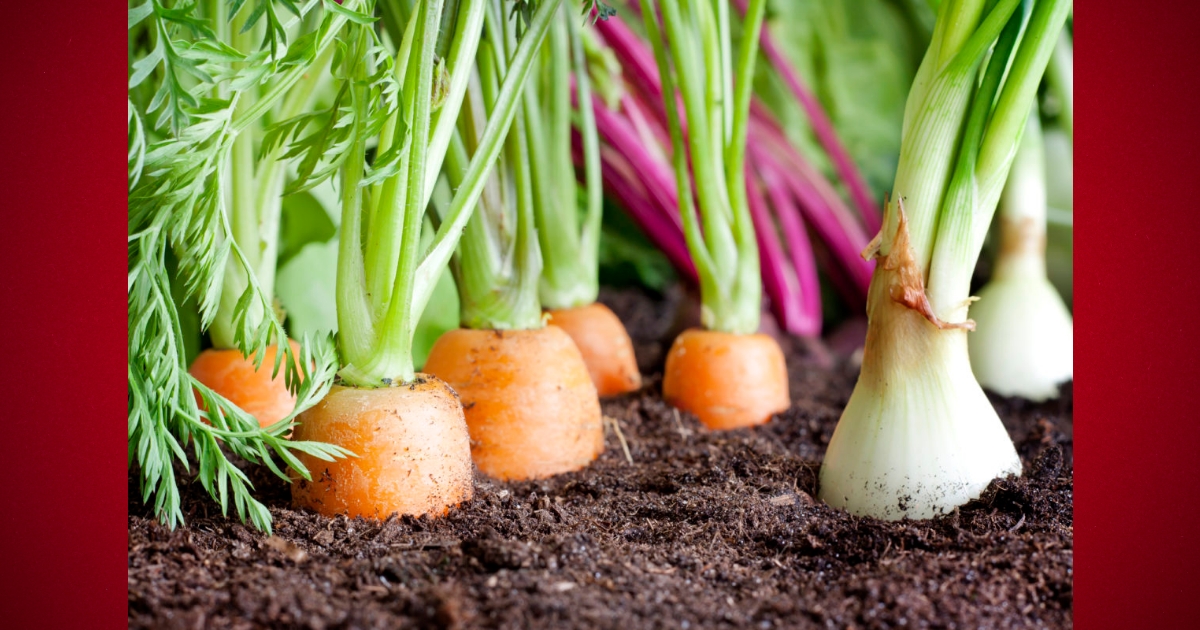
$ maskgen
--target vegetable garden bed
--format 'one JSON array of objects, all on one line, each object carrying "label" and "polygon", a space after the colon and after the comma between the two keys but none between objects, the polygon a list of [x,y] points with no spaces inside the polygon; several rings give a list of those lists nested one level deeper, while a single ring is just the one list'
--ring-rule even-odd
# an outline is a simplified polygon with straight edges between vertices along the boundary
[{"label": "vegetable garden bed", "polygon": [[289,487],[260,466],[246,469],[276,523],[272,538],[220,515],[198,483],[184,486],[183,511],[188,523],[173,532],[156,523],[140,499],[136,471],[130,474],[129,617],[130,627],[396,627],[418,625],[461,627],[897,627],[1070,627],[1072,603],[1072,398],[1069,384],[1059,400],[1043,404],[991,397],[1025,465],[1023,477],[995,480],[981,498],[935,520],[890,522],[850,515],[814,500],[820,459],[855,383],[857,368],[845,357],[824,368],[796,340],[784,340],[793,406],[763,427],[727,432],[708,432],[689,414],[676,415],[659,395],[663,360],[676,318],[677,295],[661,299],[626,289],[600,295],[627,325],[645,378],[641,391],[604,401],[606,449],[600,459],[581,471],[534,482],[500,483],[477,474],[474,499],[440,519],[393,518],[383,522],[327,517],[291,510]]}]

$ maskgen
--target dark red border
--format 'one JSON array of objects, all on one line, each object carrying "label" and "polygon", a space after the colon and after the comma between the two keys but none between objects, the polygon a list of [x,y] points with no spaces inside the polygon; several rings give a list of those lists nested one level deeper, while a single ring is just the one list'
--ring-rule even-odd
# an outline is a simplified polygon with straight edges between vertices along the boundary
[{"label": "dark red border", "polygon": [[[0,517],[0,612],[5,627],[123,627],[126,622],[126,481],[123,282],[125,213],[124,154],[126,55],[124,11],[107,3],[14,3],[8,7],[8,32],[0,41],[4,95],[0,102],[4,145],[0,158],[5,230],[0,230],[0,411],[6,492]],[[1200,45],[1200,6],[1188,2],[1148,4],[1093,0],[1081,3],[1076,34],[1078,107],[1076,144],[1077,252],[1075,289],[1077,334],[1076,545],[1075,615],[1079,628],[1190,627],[1199,548],[1200,380],[1197,376],[1200,213],[1193,184],[1200,173],[1200,86],[1196,79]]]},{"label": "dark red border", "polygon": [[1077,136],[1075,140],[1076,260],[1075,268],[1076,376],[1075,618],[1079,628],[1193,627],[1200,543],[1200,485],[1200,377],[1197,335],[1199,315],[1200,223],[1196,184],[1200,170],[1200,88],[1196,64],[1200,57],[1200,5],[1191,2],[1139,3],[1091,0],[1077,3],[1076,40]]},{"label": "dark red border", "polygon": [[2,126],[0,226],[0,440],[3,492],[0,519],[0,626],[15,628],[113,628],[126,626],[127,591],[125,318],[125,149],[126,17],[122,6],[109,2],[81,3],[6,3],[4,36],[0,38],[0,119]]}]

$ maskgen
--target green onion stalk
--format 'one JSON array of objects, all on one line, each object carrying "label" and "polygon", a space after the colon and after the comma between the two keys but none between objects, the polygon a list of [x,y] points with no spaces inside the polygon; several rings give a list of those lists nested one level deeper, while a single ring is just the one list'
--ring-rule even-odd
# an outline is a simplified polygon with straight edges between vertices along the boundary
[{"label": "green onion stalk", "polygon": [[820,474],[820,497],[830,505],[885,519],[930,518],[976,498],[996,477],[1021,473],[1021,462],[1003,426],[971,370],[966,336],[976,325],[968,319],[970,279],[1020,141],[1042,76],[1071,6],[1069,0],[954,0],[940,3],[934,35],[914,81],[906,107],[900,161],[882,230],[866,253],[878,260],[868,295],[868,330],[861,373],[829,445]]},{"label": "green onion stalk", "polygon": [[1070,308],[1073,298],[1073,152],[1069,136],[1058,127],[1047,124],[1043,129],[1043,138],[1047,195],[1047,244],[1046,253],[1047,275]]},{"label": "green onion stalk", "polygon": [[973,314],[978,329],[969,338],[969,350],[973,371],[981,385],[1000,394],[1040,401],[1058,397],[1059,385],[1071,379],[1073,374],[1073,323],[1070,313],[1046,275],[1046,191],[1041,126],[1036,108],[1029,117],[1022,141],[1001,197],[999,211],[1000,247],[990,281],[981,290]]},{"label": "green onion stalk", "polygon": [[1073,75],[1073,43],[1068,28],[1062,32],[1046,73],[1043,139],[1045,156],[1047,197],[1047,244],[1046,259],[1048,276],[1070,307],[1073,295]]},{"label": "green onion stalk", "polygon": [[1055,110],[1060,126],[1073,141],[1073,43],[1071,35],[1065,28],[1058,38],[1045,77],[1049,93],[1055,101]]}]

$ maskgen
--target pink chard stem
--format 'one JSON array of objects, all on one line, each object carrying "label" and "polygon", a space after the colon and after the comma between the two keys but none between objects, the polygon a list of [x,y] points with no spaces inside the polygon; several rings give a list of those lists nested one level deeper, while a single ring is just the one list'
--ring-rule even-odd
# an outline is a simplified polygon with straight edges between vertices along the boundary
[{"label": "pink chard stem", "polygon": [[765,190],[767,199],[774,212],[787,244],[793,270],[798,283],[802,317],[793,324],[789,324],[788,329],[802,336],[815,336],[820,333],[822,316],[820,289],[817,267],[811,242],[799,208],[786,186],[773,172],[763,170],[760,174]]},{"label": "pink chard stem", "polygon": [[747,201],[755,225],[760,258],[763,287],[770,300],[772,311],[780,325],[789,333],[806,337],[819,335],[821,327],[819,289],[810,245],[797,216],[786,217],[792,220],[785,223],[785,216],[796,209],[783,206],[791,200],[774,196],[770,203],[779,219],[792,254],[791,264],[783,251],[768,204],[755,180],[750,162],[747,166]]},{"label": "pink chard stem", "polygon": [[[760,37],[761,49],[771,64],[780,74],[804,110],[818,139],[832,160],[836,169],[847,188],[869,232],[874,233],[880,229],[881,217],[876,202],[869,192],[863,177],[844,146],[824,109],[801,79],[786,57],[776,45],[765,22]],[[739,10],[744,15],[747,6],[746,0],[734,0]]]},{"label": "pink chard stem", "polygon": [[[747,154],[767,193],[759,189],[753,177],[748,179],[748,196],[759,243],[764,287],[782,327],[792,334],[808,337],[820,334],[821,304],[815,256],[829,250],[838,269],[829,269],[830,276],[853,304],[864,300],[873,266],[858,255],[869,242],[861,221],[846,205],[832,185],[793,148],[762,103],[753,102]],[[697,276],[684,239],[666,141],[668,137],[658,69],[648,46],[617,17],[596,23],[596,29],[622,65],[628,92],[622,96],[618,110],[610,110],[599,97],[592,98],[598,131],[605,145],[601,153],[605,186],[683,276],[694,280]],[[816,253],[804,224],[808,222],[826,246]]]}]

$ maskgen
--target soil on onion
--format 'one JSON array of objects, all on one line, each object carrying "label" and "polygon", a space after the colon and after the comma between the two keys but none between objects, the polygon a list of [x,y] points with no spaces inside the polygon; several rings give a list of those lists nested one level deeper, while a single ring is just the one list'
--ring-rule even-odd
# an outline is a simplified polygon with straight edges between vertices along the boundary
[{"label": "soil on onion", "polygon": [[607,449],[598,461],[583,471],[537,482],[498,483],[478,475],[474,499],[440,519],[393,518],[382,522],[323,517],[290,509],[287,484],[253,469],[252,478],[275,519],[275,536],[268,537],[221,515],[196,483],[183,492],[187,526],[173,532],[155,523],[139,500],[133,473],[130,479],[129,556],[129,625],[150,628],[381,628],[404,627],[571,628],[844,627],[877,628],[1071,627],[1072,600],[1072,410],[1070,386],[1059,401],[1043,405],[993,398],[1025,464],[1023,477],[994,481],[982,498],[934,521],[892,523],[852,516],[814,501],[820,461],[857,372],[851,359],[817,360],[809,348],[787,342],[793,408],[758,429],[707,433],[694,418],[673,412],[658,396],[662,360],[677,322],[678,293],[655,299],[629,290],[602,295],[630,328],[647,383],[639,392],[605,402]]}]

